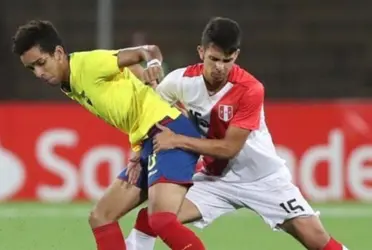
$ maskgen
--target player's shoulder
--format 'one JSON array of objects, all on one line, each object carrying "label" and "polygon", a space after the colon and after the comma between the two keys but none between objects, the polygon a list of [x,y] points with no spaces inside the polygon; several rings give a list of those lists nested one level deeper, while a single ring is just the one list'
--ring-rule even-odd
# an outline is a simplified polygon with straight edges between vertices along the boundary
[{"label": "player's shoulder", "polygon": [[188,78],[198,77],[202,76],[203,72],[203,64],[201,63],[196,64],[190,65],[184,68],[184,70],[183,77]]},{"label": "player's shoulder", "polygon": [[203,66],[202,62],[197,64],[190,65],[176,69],[169,73],[170,74],[178,77],[185,78],[190,78],[202,76],[203,70]]},{"label": "player's shoulder", "polygon": [[235,64],[232,68],[229,75],[228,81],[233,84],[235,88],[239,88],[241,90],[245,92],[249,92],[251,94],[260,94],[264,92],[264,88],[263,84],[250,73],[246,70]]},{"label": "player's shoulder", "polygon": [[75,52],[70,54],[70,60],[74,60],[75,61],[79,60],[90,61],[96,61],[108,56],[116,56],[118,52],[117,50],[110,50],[99,49],[95,50],[85,51],[81,51]]},{"label": "player's shoulder", "polygon": [[180,80],[183,76],[186,69],[185,67],[181,68],[178,68],[170,72],[166,75],[166,78],[174,80]]},{"label": "player's shoulder", "polygon": [[115,55],[120,51],[118,50],[114,50],[100,49],[96,49],[94,50],[80,51],[74,52],[71,54],[80,55],[101,55],[106,54]]},{"label": "player's shoulder", "polygon": [[195,65],[190,65],[176,69],[167,74],[165,80],[177,82],[179,84],[190,83],[194,82],[195,78],[195,77],[202,76],[202,64],[193,64]]},{"label": "player's shoulder", "polygon": [[173,78],[171,79],[177,79],[178,82],[183,83],[191,83],[196,82],[194,81],[198,79],[202,76],[203,68],[203,64],[199,63],[201,64],[196,64],[190,65],[183,67],[179,68],[175,70],[168,74]]},{"label": "player's shoulder", "polygon": [[98,50],[82,51],[74,52],[69,55],[70,59],[70,65],[73,71],[79,71],[74,73],[81,75],[88,75],[92,78],[97,77],[102,77],[107,68],[114,64],[117,65],[117,61],[116,57],[118,52],[117,50],[112,50],[96,49]]}]

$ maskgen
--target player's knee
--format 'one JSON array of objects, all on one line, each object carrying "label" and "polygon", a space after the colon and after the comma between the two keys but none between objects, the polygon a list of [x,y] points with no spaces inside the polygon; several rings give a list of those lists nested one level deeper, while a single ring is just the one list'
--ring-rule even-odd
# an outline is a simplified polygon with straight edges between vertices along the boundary
[{"label": "player's knee", "polygon": [[307,249],[312,250],[318,250],[323,249],[328,242],[330,237],[317,216],[312,216],[303,218],[300,217],[293,220],[293,225],[298,238],[300,239]]},{"label": "player's knee", "polygon": [[148,211],[147,207],[140,209],[137,215],[137,220],[136,218],[137,223],[139,221],[143,221],[148,220]]},{"label": "player's knee", "polygon": [[105,211],[100,209],[95,208],[90,212],[89,217],[89,223],[92,228],[94,228],[110,223],[114,221],[109,215],[110,214]]},{"label": "player's knee", "polygon": [[149,224],[153,231],[158,234],[161,232],[171,224],[177,221],[177,217],[176,214],[168,212],[159,212],[149,215]]},{"label": "player's knee", "polygon": [[148,213],[147,208],[143,208],[138,212],[135,224],[135,229],[141,232],[151,236],[156,237],[156,234],[152,228],[151,229]]}]

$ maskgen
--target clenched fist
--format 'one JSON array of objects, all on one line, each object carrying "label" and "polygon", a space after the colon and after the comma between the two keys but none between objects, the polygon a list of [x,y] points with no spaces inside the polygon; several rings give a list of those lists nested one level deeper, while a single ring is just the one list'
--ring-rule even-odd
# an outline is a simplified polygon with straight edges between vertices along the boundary
[{"label": "clenched fist", "polygon": [[156,88],[157,84],[161,81],[164,76],[163,68],[162,67],[160,61],[156,59],[149,62],[148,63],[147,68],[144,69],[143,76],[143,81],[147,84],[154,88]]}]

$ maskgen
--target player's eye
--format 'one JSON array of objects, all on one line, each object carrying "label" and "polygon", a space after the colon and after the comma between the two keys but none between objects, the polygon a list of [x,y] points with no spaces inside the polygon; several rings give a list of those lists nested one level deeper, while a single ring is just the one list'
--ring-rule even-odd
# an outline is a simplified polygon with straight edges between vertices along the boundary
[{"label": "player's eye", "polygon": [[32,66],[26,66],[26,68],[32,71],[34,71],[35,68]]},{"label": "player's eye", "polygon": [[219,59],[215,57],[211,56],[209,58],[211,59],[209,60],[216,61],[214,62],[219,61]]},{"label": "player's eye", "polygon": [[44,60],[40,60],[36,62],[37,67],[38,66],[42,66],[45,65],[46,61]]},{"label": "player's eye", "polygon": [[223,61],[224,63],[228,63],[232,61],[234,59],[230,58],[228,59],[224,59]]}]

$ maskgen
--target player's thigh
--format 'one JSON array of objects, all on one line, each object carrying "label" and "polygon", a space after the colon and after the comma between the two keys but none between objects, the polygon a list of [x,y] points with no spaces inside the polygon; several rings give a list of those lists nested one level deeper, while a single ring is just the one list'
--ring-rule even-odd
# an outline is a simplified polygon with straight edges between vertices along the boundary
[{"label": "player's thigh", "polygon": [[193,183],[192,178],[195,173],[196,169],[196,165],[199,158],[199,155],[179,149],[171,149],[162,151],[156,154],[151,154],[149,157],[147,170],[148,172],[148,183],[149,187],[157,183],[172,183],[176,184],[189,185],[189,186]]},{"label": "player's thigh", "polygon": [[174,149],[170,150],[166,150],[159,153],[150,155],[148,163],[148,173],[149,195],[149,213],[161,211],[165,211],[177,213],[179,210],[183,201],[188,188],[192,185],[192,178],[194,174],[197,161],[199,157],[195,154],[178,149]]},{"label": "player's thigh", "polygon": [[[196,165],[200,155],[192,152],[179,149],[164,150],[158,153],[152,153],[153,144],[151,139],[145,141],[143,144],[144,152],[149,152],[147,164],[148,177],[149,195],[149,209],[150,213],[165,211],[176,213],[178,212],[184,199],[186,193],[192,182],[192,178],[196,170]],[[191,122],[185,117],[181,115],[179,117],[166,124],[167,127],[176,133],[191,137],[200,137],[200,135]]]},{"label": "player's thigh", "polygon": [[265,178],[252,183],[243,184],[239,184],[240,193],[239,194],[240,200],[244,206],[254,211],[262,217],[266,223],[270,225],[274,229],[278,229],[286,221],[298,217],[303,217],[315,215],[314,211],[309,204],[304,198],[297,186],[293,185],[289,171],[285,168],[279,170],[275,173]]},{"label": "player's thigh", "polygon": [[198,208],[193,202],[186,198],[185,198],[177,214],[178,219],[184,224],[185,224],[197,221],[202,219],[202,215]]},{"label": "player's thigh", "polygon": [[118,178],[111,184],[104,194],[95,205],[90,215],[89,221],[92,227],[96,227],[107,223],[115,221],[139,205],[146,200],[147,196],[147,189],[144,190],[134,185],[130,184],[125,180]]},{"label": "player's thigh", "polygon": [[194,226],[199,228],[203,228],[211,224],[214,220],[223,215],[234,211],[240,207],[236,202],[237,200],[237,191],[231,188],[229,183],[217,181],[196,181],[192,187],[187,191],[185,202],[184,202],[178,215],[180,221],[184,223],[193,222]]},{"label": "player's thigh", "polygon": [[188,188],[187,186],[181,184],[166,182],[161,182],[153,185],[149,188],[148,199],[148,210],[150,214],[158,212],[166,212],[177,213],[179,210],[182,204]]}]

